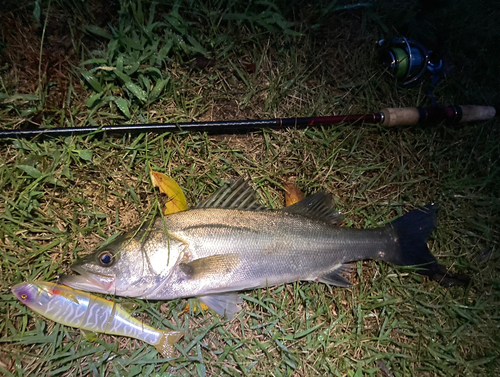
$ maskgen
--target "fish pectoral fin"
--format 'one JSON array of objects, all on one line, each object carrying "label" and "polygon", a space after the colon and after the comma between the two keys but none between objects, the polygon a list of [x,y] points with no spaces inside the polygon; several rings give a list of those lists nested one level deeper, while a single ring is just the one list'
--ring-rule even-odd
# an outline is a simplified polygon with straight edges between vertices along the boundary
[{"label": "fish pectoral fin", "polygon": [[87,341],[92,342],[96,341],[98,337],[98,333],[94,332],[88,330],[80,329],[80,331],[83,336]]},{"label": "fish pectoral fin", "polygon": [[342,221],[342,217],[339,212],[334,209],[331,196],[325,192],[319,192],[305,198],[299,202],[284,208],[280,211],[284,212],[301,215],[312,219],[324,221],[333,225],[339,225]]},{"label": "fish pectoral fin", "polygon": [[349,264],[340,264],[335,266],[333,270],[328,273],[318,277],[317,281],[327,284],[342,287],[349,287],[352,285],[350,281],[346,279],[343,275],[348,274],[352,271],[352,266]]},{"label": "fish pectoral fin", "polygon": [[234,293],[228,293],[216,295],[212,295],[202,296],[197,297],[200,301],[212,310],[218,314],[229,319],[233,318],[235,314],[241,310],[241,305],[243,301],[238,294],[233,292]]},{"label": "fish pectoral fin", "polygon": [[238,254],[222,254],[220,255],[215,255],[208,257],[198,259],[188,262],[179,264],[179,269],[186,275],[187,279],[207,279],[220,277],[231,273],[241,264],[241,260]]}]

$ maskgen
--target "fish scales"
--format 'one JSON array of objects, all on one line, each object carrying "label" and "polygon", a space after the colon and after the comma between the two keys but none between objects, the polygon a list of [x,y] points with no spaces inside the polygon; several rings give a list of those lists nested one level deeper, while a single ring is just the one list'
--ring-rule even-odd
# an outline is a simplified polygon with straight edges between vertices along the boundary
[{"label": "fish scales", "polygon": [[[395,236],[388,229],[366,231],[361,234],[356,230],[338,228],[318,220],[309,219],[282,212],[257,212],[220,209],[199,209],[175,214],[165,218],[165,226],[170,234],[184,240],[187,244],[184,252],[190,261],[215,255],[237,254],[240,260],[238,266],[230,271],[216,270],[202,281],[185,279],[185,274],[179,269],[174,270],[161,288],[149,293],[147,297],[153,299],[169,299],[194,295],[220,293],[234,290],[234,286],[240,289],[258,288],[301,280],[314,280],[320,275],[328,273],[336,265],[361,258],[375,258],[384,250],[396,248]],[[161,248],[151,249],[154,254],[165,248],[165,244]],[[157,228],[161,227],[162,219],[157,219]]]}]

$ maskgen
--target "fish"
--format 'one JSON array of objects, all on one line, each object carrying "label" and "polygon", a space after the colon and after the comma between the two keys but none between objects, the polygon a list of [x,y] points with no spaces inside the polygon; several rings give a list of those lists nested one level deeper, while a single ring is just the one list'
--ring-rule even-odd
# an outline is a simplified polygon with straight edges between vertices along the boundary
[{"label": "fish", "polygon": [[156,329],[132,317],[128,311],[116,303],[91,294],[87,292],[76,290],[69,287],[51,282],[37,281],[19,283],[10,289],[16,298],[35,312],[55,322],[88,331],[136,338],[154,346],[163,357],[172,359],[175,355],[174,344],[181,339],[184,334],[178,331],[169,331]]},{"label": "fish", "polygon": [[222,186],[210,197],[189,210],[158,217],[152,225],[139,227],[122,235],[93,253],[78,260],[71,267],[76,274],[61,276],[61,282],[71,287],[88,291],[154,300],[168,300],[195,296],[204,304],[219,314],[231,318],[241,310],[242,300],[238,292],[299,281],[313,281],[343,287],[352,285],[344,275],[350,271],[351,261],[375,259],[401,266],[417,266],[420,273],[431,276],[437,272],[439,264],[427,246],[427,240],[437,223],[437,205],[431,204],[412,211],[382,227],[371,229],[356,229],[341,227],[342,217],[333,207],[331,196],[323,191],[309,196],[297,203],[279,210],[272,210],[259,203],[257,194],[246,179],[241,179]]}]

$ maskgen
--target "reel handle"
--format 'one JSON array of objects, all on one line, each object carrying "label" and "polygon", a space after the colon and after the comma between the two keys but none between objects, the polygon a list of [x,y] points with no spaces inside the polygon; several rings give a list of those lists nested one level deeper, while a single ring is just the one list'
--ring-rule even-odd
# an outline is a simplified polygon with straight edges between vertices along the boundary
[{"label": "reel handle", "polygon": [[380,111],[384,116],[383,125],[388,127],[401,126],[408,126],[415,125],[422,122],[436,124],[445,121],[452,123],[488,120],[496,116],[496,111],[494,107],[490,106],[482,106],[466,105],[464,106],[445,107],[423,108],[385,108]]}]

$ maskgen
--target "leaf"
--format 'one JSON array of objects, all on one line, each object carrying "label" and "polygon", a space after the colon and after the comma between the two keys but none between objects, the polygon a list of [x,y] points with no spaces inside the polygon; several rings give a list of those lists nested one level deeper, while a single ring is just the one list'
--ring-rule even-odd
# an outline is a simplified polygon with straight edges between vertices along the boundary
[{"label": "leaf", "polygon": [[81,74],[87,83],[98,93],[103,92],[103,89],[97,78],[91,73],[90,72],[85,70],[81,70]]},{"label": "leaf", "polygon": [[123,63],[124,59],[123,54],[119,54],[121,55],[117,58],[116,65],[116,70],[120,72],[121,74],[123,71]]},{"label": "leaf", "polygon": [[112,35],[103,29],[97,26],[93,25],[88,25],[84,28],[89,32],[92,33],[104,38],[111,40],[113,37]]},{"label": "leaf", "polygon": [[18,168],[22,170],[32,177],[37,179],[38,177],[39,179],[42,175],[42,173],[36,168],[32,166],[28,165],[17,165],[17,169]]},{"label": "leaf", "polygon": [[100,58],[91,58],[93,59],[89,59],[80,63],[80,66],[85,66],[89,64],[96,65],[102,65],[107,63],[106,59]]},{"label": "leaf", "polygon": [[299,190],[295,184],[289,181],[288,181],[284,183],[285,193],[285,205],[288,206],[292,205],[299,202],[306,197],[305,196],[300,190]]},{"label": "leaf", "polygon": [[140,100],[143,102],[146,102],[147,97],[145,91],[135,84],[130,81],[126,82],[125,83],[125,87]]},{"label": "leaf", "polygon": [[92,94],[87,101],[87,107],[89,108],[93,108],[100,99],[103,94],[103,92],[100,92]]},{"label": "leaf", "polygon": [[170,79],[168,76],[166,79],[158,81],[156,85],[151,92],[149,98],[150,101],[155,101],[159,96],[162,92],[164,88],[168,83]]},{"label": "leaf", "polygon": [[124,115],[128,118],[132,117],[131,116],[127,101],[124,98],[120,97],[111,96],[106,98],[109,101],[114,101],[117,106]]},{"label": "leaf", "polygon": [[114,72],[118,78],[119,78],[125,83],[131,83],[131,78],[127,75],[118,69],[117,68]]},{"label": "leaf", "polygon": [[187,202],[185,197],[181,189],[175,180],[164,174],[151,170],[151,178],[153,185],[159,188],[161,192],[167,195],[169,200],[165,205],[165,215],[178,212],[184,211],[188,209]]},{"label": "leaf", "polygon": [[39,1],[35,1],[35,6],[33,11],[33,15],[36,20],[40,20],[41,14],[41,10],[40,6]]},{"label": "leaf", "polygon": [[161,79],[162,77],[161,71],[158,68],[154,67],[148,67],[146,68],[141,70],[142,73],[146,74],[146,73]]},{"label": "leaf", "polygon": [[92,151],[88,150],[81,150],[77,152],[80,158],[86,161],[92,161],[93,154]]},{"label": "leaf", "polygon": [[127,45],[127,47],[129,47],[136,50],[144,50],[144,46],[142,45],[141,44],[139,40],[132,38],[128,37],[124,37],[126,38],[123,38],[123,43]]},{"label": "leaf", "polygon": [[156,55],[156,65],[161,66],[163,62],[167,57],[173,45],[173,40],[171,39],[167,39],[166,43],[159,51]]},{"label": "leaf", "polygon": [[3,93],[0,93],[0,100],[4,103],[12,103],[19,100],[20,101],[39,101],[40,99],[37,95],[29,94],[15,94],[11,96],[9,96]]},{"label": "leaf", "polygon": [[125,71],[127,75],[132,75],[136,72],[140,65],[138,61],[134,62],[128,67],[126,67]]},{"label": "leaf", "polygon": [[192,48],[191,48],[193,51],[205,56],[208,54],[207,52],[195,38],[189,35],[187,35],[187,38],[190,43],[192,46]]},{"label": "leaf", "polygon": [[151,89],[151,83],[148,77],[141,74],[140,76],[139,74],[139,78],[142,82],[142,86],[147,90],[145,90],[149,98],[150,87]]}]

